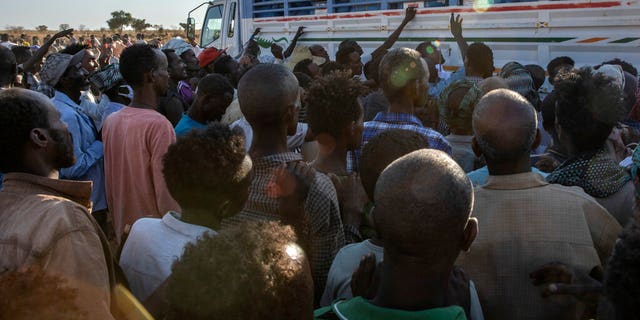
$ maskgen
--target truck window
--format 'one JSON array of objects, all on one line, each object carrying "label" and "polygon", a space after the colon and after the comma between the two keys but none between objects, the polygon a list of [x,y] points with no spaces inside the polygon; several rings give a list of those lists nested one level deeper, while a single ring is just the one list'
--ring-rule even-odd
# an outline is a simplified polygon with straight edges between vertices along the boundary
[{"label": "truck window", "polygon": [[233,38],[234,34],[236,19],[236,2],[232,2],[230,6],[229,16],[230,15],[228,30],[228,38]]},{"label": "truck window", "polygon": [[216,5],[209,8],[206,15],[203,27],[201,38],[201,43],[203,47],[205,47],[212,42],[216,40],[220,37],[221,33],[222,25],[223,9],[223,5]]}]

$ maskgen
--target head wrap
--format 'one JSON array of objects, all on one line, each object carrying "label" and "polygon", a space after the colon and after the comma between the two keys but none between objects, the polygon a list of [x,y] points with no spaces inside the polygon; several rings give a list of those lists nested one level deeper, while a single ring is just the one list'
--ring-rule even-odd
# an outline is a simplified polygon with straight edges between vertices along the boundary
[{"label": "head wrap", "polygon": [[604,76],[612,79],[612,84],[620,88],[620,90],[624,90],[625,83],[625,79],[624,74],[622,67],[618,65],[605,64],[600,66],[597,70],[595,68],[592,72],[593,75],[600,74]]},{"label": "head wrap", "polygon": [[180,56],[185,52],[189,50],[193,50],[193,47],[183,39],[178,37],[170,40],[161,48],[164,49],[171,49],[175,51],[178,56]]},{"label": "head wrap", "polygon": [[209,47],[211,48],[207,48],[203,51],[202,51],[198,57],[199,63],[200,68],[204,68],[208,65],[215,62],[216,60],[225,54],[226,54],[226,49],[218,49],[214,47]]},{"label": "head wrap", "polygon": [[[450,128],[471,128],[472,117],[475,106],[480,99],[484,94],[474,81],[462,79],[452,83],[443,90],[438,100],[438,107],[440,116]],[[459,106],[452,108],[448,108],[449,101],[449,97],[454,90],[466,88],[468,89]]]},{"label": "head wrap", "polygon": [[517,92],[527,99],[536,109],[539,109],[540,99],[538,93],[533,88],[533,79],[528,70],[518,62],[512,61],[504,65],[499,75],[506,80],[510,90]]},{"label": "head wrap", "polygon": [[304,60],[309,59],[313,61],[316,65],[321,65],[325,63],[325,58],[314,56],[311,53],[308,46],[299,45],[301,46],[296,46],[293,52],[284,65],[292,71],[298,63]]},{"label": "head wrap", "polygon": [[107,66],[101,70],[94,73],[89,79],[89,80],[99,91],[103,92],[108,90],[112,88],[116,85],[124,80],[119,70],[119,63],[115,63]]}]

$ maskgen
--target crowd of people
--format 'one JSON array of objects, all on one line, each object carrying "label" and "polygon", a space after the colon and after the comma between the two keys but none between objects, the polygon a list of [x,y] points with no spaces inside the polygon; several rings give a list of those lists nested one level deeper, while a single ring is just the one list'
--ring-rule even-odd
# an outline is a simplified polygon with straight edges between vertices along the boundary
[{"label": "crowd of people", "polygon": [[[0,319],[429,319],[636,319],[640,288],[640,163],[640,96],[637,70],[630,63],[608,56],[601,65],[577,67],[571,57],[556,57],[545,67],[512,61],[496,70],[491,48],[483,43],[466,43],[461,18],[451,15],[451,29],[465,64],[452,74],[440,73],[444,58],[436,45],[426,41],[415,48],[393,47],[404,27],[416,16],[411,7],[401,24],[386,41],[368,55],[354,40],[343,40],[333,60],[321,44],[297,45],[305,30],[301,27],[287,49],[275,45],[264,55],[252,36],[237,59],[214,47],[202,49],[178,36],[163,43],[132,42],[117,35],[106,40],[72,41],[73,30],[61,31],[36,47],[0,42],[0,195]],[[539,90],[546,81],[553,90],[547,95]]]}]

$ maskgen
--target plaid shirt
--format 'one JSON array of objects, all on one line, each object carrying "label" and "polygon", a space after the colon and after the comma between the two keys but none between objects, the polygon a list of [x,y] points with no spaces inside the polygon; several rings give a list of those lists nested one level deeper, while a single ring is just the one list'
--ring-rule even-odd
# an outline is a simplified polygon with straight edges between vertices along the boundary
[{"label": "plaid shirt", "polygon": [[[338,250],[344,246],[345,238],[339,210],[339,205],[335,189],[330,179],[325,174],[317,173],[315,179],[310,188],[305,204],[305,211],[310,222],[311,241],[310,256],[313,267],[313,277],[316,297],[320,297],[324,289],[327,275],[334,257]],[[293,162],[302,160],[299,154],[289,152],[253,159],[254,176],[250,188],[250,193],[244,208],[239,214],[224,221],[223,226],[235,225],[245,221],[270,220],[279,220],[278,211],[278,200],[268,195],[266,191],[267,187],[274,177],[274,172],[282,162]]]},{"label": "plaid shirt", "polygon": [[[363,133],[362,146],[366,145],[373,137],[384,131],[392,129],[402,129],[417,132],[423,135],[427,138],[430,148],[443,151],[450,155],[453,153],[450,145],[444,137],[436,131],[430,128],[424,127],[421,121],[413,115],[404,113],[383,112],[379,112],[372,121],[365,122]],[[360,149],[348,153],[347,162],[347,168],[348,172],[359,171],[358,167],[361,151]]]}]

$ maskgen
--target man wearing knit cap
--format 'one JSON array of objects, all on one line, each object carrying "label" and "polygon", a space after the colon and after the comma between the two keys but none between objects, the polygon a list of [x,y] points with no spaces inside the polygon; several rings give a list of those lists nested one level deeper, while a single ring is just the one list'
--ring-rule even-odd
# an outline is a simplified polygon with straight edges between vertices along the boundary
[{"label": "man wearing knit cap", "polygon": [[80,105],[81,91],[89,89],[88,73],[82,66],[82,61],[87,51],[83,50],[74,55],[55,53],[49,56],[40,72],[42,81],[56,90],[52,99],[53,104],[60,113],[61,119],[67,126],[73,138],[73,149],[76,160],[74,165],[60,170],[60,178],[72,180],[93,181],[93,187],[91,198],[93,205],[93,215],[104,229],[106,225],[106,212],[107,206],[104,182],[103,151],[103,144],[98,139],[98,131],[92,119],[85,113]]}]

